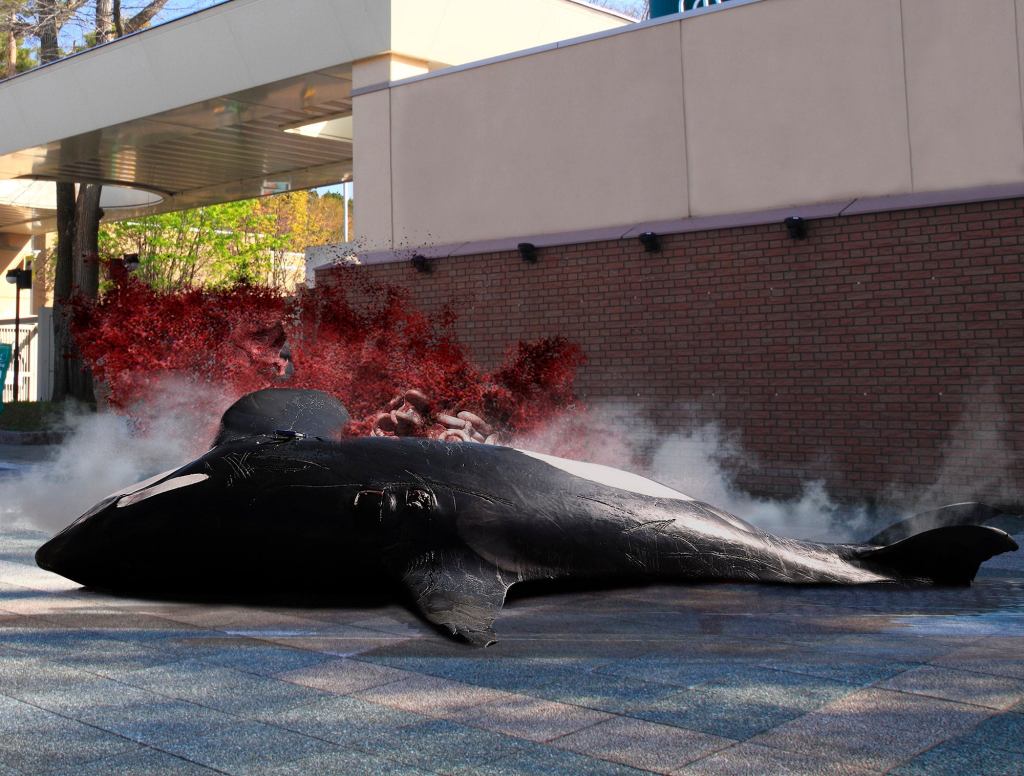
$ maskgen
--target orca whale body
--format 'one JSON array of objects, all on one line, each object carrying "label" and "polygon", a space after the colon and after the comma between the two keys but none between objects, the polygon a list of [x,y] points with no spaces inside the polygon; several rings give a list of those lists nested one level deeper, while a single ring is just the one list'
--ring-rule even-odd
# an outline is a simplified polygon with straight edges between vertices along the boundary
[{"label": "orca whale body", "polygon": [[[191,463],[106,497],[36,552],[37,565],[87,586],[119,593],[214,594],[251,588],[320,590],[322,586],[363,595],[398,585],[409,593],[423,617],[454,636],[479,646],[494,642],[493,623],[512,584],[538,580],[653,581],[732,581],[808,584],[970,584],[982,561],[1018,547],[1005,531],[976,523],[985,509],[954,505],[934,522],[942,526],[887,544],[825,544],[773,536],[730,514],[656,482],[618,469],[498,446],[417,439],[359,438],[336,441],[315,436],[343,416],[333,401],[294,394],[270,398],[271,411],[259,421],[259,401],[242,401],[242,412],[226,414],[214,449]],[[321,418],[315,408],[326,407],[331,416]]]}]

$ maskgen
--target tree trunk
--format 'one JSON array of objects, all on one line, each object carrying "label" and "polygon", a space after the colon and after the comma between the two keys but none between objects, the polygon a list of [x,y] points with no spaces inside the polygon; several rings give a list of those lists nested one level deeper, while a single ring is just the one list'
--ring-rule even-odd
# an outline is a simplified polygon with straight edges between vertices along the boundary
[{"label": "tree trunk", "polygon": [[56,186],[57,192],[57,228],[58,238],[54,293],[54,346],[53,350],[54,368],[53,401],[62,401],[71,395],[69,378],[70,368],[68,357],[72,348],[69,326],[67,303],[71,296],[74,283],[74,241],[76,208],[75,203],[75,184],[67,182],[58,182]]},{"label": "tree trunk", "polygon": [[16,32],[17,16],[16,11],[12,8],[8,21],[10,26],[5,35],[6,41],[6,49],[5,68],[3,77],[8,78],[14,76],[17,71],[17,63],[18,45]]},{"label": "tree trunk", "polygon": [[[95,401],[91,374],[84,369],[71,335],[67,302],[76,291],[89,299],[95,299],[98,293],[99,268],[98,233],[102,212],[99,206],[101,185],[83,184],[76,203],[73,183],[57,183],[57,208],[58,242],[54,312],[54,401],[70,396],[86,401]],[[151,0],[137,15],[122,23],[120,0],[95,0],[95,23],[97,44],[112,40],[115,33],[132,32],[147,25],[164,6],[168,0]],[[41,63],[52,62],[60,57],[58,37],[62,24],[88,0],[71,0],[64,6],[53,0],[37,0],[47,19],[39,32]]]},{"label": "tree trunk", "polygon": [[99,204],[102,186],[98,184],[84,184],[80,188],[76,203],[74,246],[74,284],[78,292],[90,299],[96,298],[98,294],[99,278],[98,232],[100,220],[103,214]]},{"label": "tree trunk", "polygon": [[115,35],[114,28],[114,0],[96,0],[95,9],[96,41],[97,44],[105,43],[113,39]]}]

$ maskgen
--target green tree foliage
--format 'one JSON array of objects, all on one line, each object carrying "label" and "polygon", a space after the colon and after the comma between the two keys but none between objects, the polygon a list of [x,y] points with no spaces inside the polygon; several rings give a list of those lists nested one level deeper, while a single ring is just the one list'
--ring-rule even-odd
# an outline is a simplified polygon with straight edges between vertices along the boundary
[{"label": "green tree foliage", "polygon": [[242,283],[289,289],[301,276],[299,255],[307,246],[340,240],[343,206],[340,198],[320,197],[314,192],[298,191],[260,199],[253,199],[121,221],[105,223],[100,230],[100,253],[105,259],[118,258],[125,254],[138,254],[140,263],[138,277],[156,290],[167,291],[199,287],[216,288]]}]

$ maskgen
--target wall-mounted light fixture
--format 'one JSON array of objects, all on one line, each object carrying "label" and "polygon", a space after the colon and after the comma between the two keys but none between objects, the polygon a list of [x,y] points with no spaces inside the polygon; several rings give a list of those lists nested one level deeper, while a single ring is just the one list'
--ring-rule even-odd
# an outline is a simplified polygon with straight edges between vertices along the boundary
[{"label": "wall-mounted light fixture", "polygon": [[645,251],[649,253],[653,253],[661,251],[661,245],[659,236],[650,230],[639,235],[638,238]]},{"label": "wall-mounted light fixture", "polygon": [[7,282],[16,285],[17,290],[31,289],[32,285],[32,273],[31,269],[25,269],[19,268],[8,271],[5,277]]},{"label": "wall-mounted light fixture", "polygon": [[807,238],[808,234],[808,229],[807,222],[801,217],[797,216],[793,216],[785,219],[784,223],[788,233],[789,237],[795,240],[802,240]]},{"label": "wall-mounted light fixture", "polygon": [[418,272],[429,273],[432,271],[432,266],[430,260],[422,254],[414,254],[411,259],[411,264]]},{"label": "wall-mounted light fixture", "polygon": [[523,260],[529,262],[534,263],[538,260],[537,247],[533,243],[523,242],[518,244],[517,248],[520,255]]}]

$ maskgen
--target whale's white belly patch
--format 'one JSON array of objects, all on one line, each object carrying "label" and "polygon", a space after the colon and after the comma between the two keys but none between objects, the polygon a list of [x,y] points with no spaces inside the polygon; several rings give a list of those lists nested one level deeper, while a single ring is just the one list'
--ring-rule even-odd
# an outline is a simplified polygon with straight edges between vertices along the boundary
[{"label": "whale's white belly patch", "polygon": [[603,465],[584,462],[523,450],[517,451],[553,466],[575,476],[608,486],[647,496],[686,501],[695,501],[691,497],[657,482],[629,472]]},{"label": "whale's white belly patch", "polygon": [[195,484],[209,478],[208,474],[190,474],[173,478],[123,497],[117,502],[117,508],[126,507],[162,493]]}]

